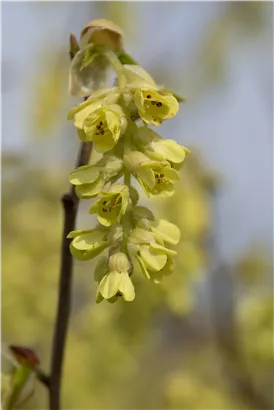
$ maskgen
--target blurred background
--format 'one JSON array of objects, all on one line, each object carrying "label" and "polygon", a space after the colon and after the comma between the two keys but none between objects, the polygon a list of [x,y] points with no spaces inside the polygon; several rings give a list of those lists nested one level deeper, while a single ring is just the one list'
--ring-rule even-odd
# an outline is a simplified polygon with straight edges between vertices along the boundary
[{"label": "blurred background", "polygon": [[[61,195],[68,189],[68,174],[74,166],[79,144],[73,124],[65,120],[68,109],[80,101],[68,97],[68,37],[71,32],[78,37],[83,26],[92,19],[107,18],[121,26],[125,33],[125,50],[159,82],[188,99],[174,119],[163,124],[159,134],[176,140],[192,150],[192,156],[187,159],[176,194],[172,199],[155,201],[152,205],[156,213],[181,226],[182,238],[178,246],[177,271],[159,286],[151,285],[142,276],[133,278],[137,296],[133,303],[95,304],[94,261],[75,263],[72,313],[66,351],[63,384],[63,409],[181,409],[214,410],[273,409],[273,281],[272,277],[273,221],[273,128],[273,4],[268,2],[2,2],[2,347],[13,344],[31,347],[39,354],[44,371],[49,371],[50,353],[56,309],[62,225]],[[37,382],[34,396],[24,405],[25,409],[47,409],[47,391]],[[78,229],[92,227],[95,220],[86,213],[90,202],[82,201],[78,218]]]}]

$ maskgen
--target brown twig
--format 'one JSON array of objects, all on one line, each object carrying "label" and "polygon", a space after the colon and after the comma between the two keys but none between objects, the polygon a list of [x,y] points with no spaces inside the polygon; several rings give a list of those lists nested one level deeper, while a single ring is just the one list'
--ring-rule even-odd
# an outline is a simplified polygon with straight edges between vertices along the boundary
[{"label": "brown twig", "polygon": [[[75,193],[75,189],[72,185],[70,191],[62,196],[62,200],[64,215],[64,222],[62,240],[62,249],[60,274],[58,296],[58,305],[54,333],[49,384],[49,392],[50,410],[60,410],[60,395],[63,359],[69,319],[71,306],[72,281],[73,277],[73,259],[69,248],[71,240],[66,238],[69,232],[75,229],[79,200]],[[76,167],[88,164],[92,148],[92,143],[82,143],[76,164]]]}]

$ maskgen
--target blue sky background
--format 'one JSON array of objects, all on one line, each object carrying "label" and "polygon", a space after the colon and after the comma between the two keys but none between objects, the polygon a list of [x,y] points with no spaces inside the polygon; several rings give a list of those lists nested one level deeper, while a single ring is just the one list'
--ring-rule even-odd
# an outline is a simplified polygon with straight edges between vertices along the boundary
[{"label": "blue sky background", "polygon": [[[126,4],[129,19],[125,26],[126,48],[152,75],[186,97],[188,101],[173,120],[165,123],[161,128],[161,135],[175,139],[187,146],[195,147],[201,151],[207,163],[220,173],[223,182],[216,205],[215,231],[221,254],[227,261],[238,255],[252,243],[262,243],[272,250],[273,220],[273,108],[272,93],[273,89],[272,4],[268,3],[269,17],[259,34],[241,31],[235,19],[235,27],[230,27],[223,59],[225,69],[221,81],[211,82],[203,81],[205,68],[202,58],[198,58],[204,40],[212,27],[218,23],[229,6],[227,2],[134,2]],[[52,50],[65,49],[69,32],[78,34],[83,26],[91,19],[102,17],[96,4],[89,2],[32,2],[26,3],[2,2],[2,150],[7,151],[23,152],[28,155],[39,150],[46,166],[56,166],[64,153],[62,142],[65,134],[72,135],[72,125],[67,123],[65,110],[58,124],[52,132],[51,140],[34,142],[29,138],[31,119],[31,109],[34,99],[33,79],[39,75],[44,55]],[[72,163],[74,152],[68,150]],[[64,89],[64,100],[68,96]],[[74,104],[71,99],[67,105]]]}]

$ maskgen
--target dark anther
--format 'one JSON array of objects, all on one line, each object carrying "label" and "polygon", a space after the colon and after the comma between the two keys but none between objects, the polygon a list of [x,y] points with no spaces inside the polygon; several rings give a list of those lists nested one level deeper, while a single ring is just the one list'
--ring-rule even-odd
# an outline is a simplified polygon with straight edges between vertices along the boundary
[{"label": "dark anther", "polygon": [[155,101],[151,101],[151,104],[154,105],[157,103]]},{"label": "dark anther", "polygon": [[100,135],[101,134],[96,132],[96,135]]},{"label": "dark anther", "polygon": [[156,106],[158,107],[162,107],[162,103],[161,102],[157,102]]},{"label": "dark anther", "polygon": [[99,133],[102,135],[104,135],[104,130],[103,130]]},{"label": "dark anther", "polygon": [[106,205],[107,202],[105,201],[103,201],[103,205]]},{"label": "dark anther", "polygon": [[148,94],[146,97],[147,99],[151,99],[151,95]]},{"label": "dark anther", "polygon": [[157,174],[155,174],[155,178],[158,178],[160,176]]},{"label": "dark anther", "polygon": [[103,212],[107,212],[107,209],[103,208],[103,210],[102,208]]},{"label": "dark anther", "polygon": [[96,127],[97,129],[101,129],[99,128],[102,126],[98,125]]},{"label": "dark anther", "polygon": [[160,178],[159,180],[158,178],[157,183],[160,184],[161,182]]},{"label": "dark anther", "polygon": [[103,122],[101,120],[99,125],[102,126],[103,124]]},{"label": "dark anther", "polygon": [[163,178],[164,176],[164,174],[160,174],[160,177]]}]

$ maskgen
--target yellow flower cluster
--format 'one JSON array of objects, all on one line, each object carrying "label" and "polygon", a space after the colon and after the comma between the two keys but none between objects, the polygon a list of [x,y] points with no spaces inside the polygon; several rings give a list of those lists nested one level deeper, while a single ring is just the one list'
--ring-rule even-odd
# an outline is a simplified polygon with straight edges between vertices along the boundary
[{"label": "yellow flower cluster", "polygon": [[[95,278],[98,282],[97,303],[104,299],[113,302],[121,296],[127,301],[132,301],[136,297],[131,277],[137,262],[146,278],[157,284],[174,270],[176,251],[166,246],[178,244],[181,232],[177,226],[165,220],[157,220],[149,209],[137,205],[139,197],[138,193],[131,183],[131,175],[135,178],[147,196],[171,196],[174,192],[174,183],[180,179],[179,169],[189,151],[172,139],[164,139],[148,126],[160,126],[162,122],[172,118],[177,114],[179,108],[178,97],[158,86],[150,75],[122,50],[122,32],[110,22],[100,20],[91,23],[83,29],[81,47],[73,59],[70,72],[81,78],[84,69],[88,81],[85,87],[79,88],[79,96],[85,90],[86,100],[70,110],[67,119],[73,120],[81,142],[93,142],[95,150],[103,156],[95,165],[85,165],[72,171],[70,175],[70,181],[75,187],[76,194],[81,198],[97,198],[90,209],[90,213],[97,215],[98,225],[94,229],[82,231],[74,231],[69,234],[71,251],[74,257],[83,260],[92,259],[107,248],[109,249],[108,257],[103,256],[97,264]],[[112,88],[94,87],[96,67],[98,57],[104,60],[115,70],[117,77]],[[124,176],[124,182],[119,180]]]}]

